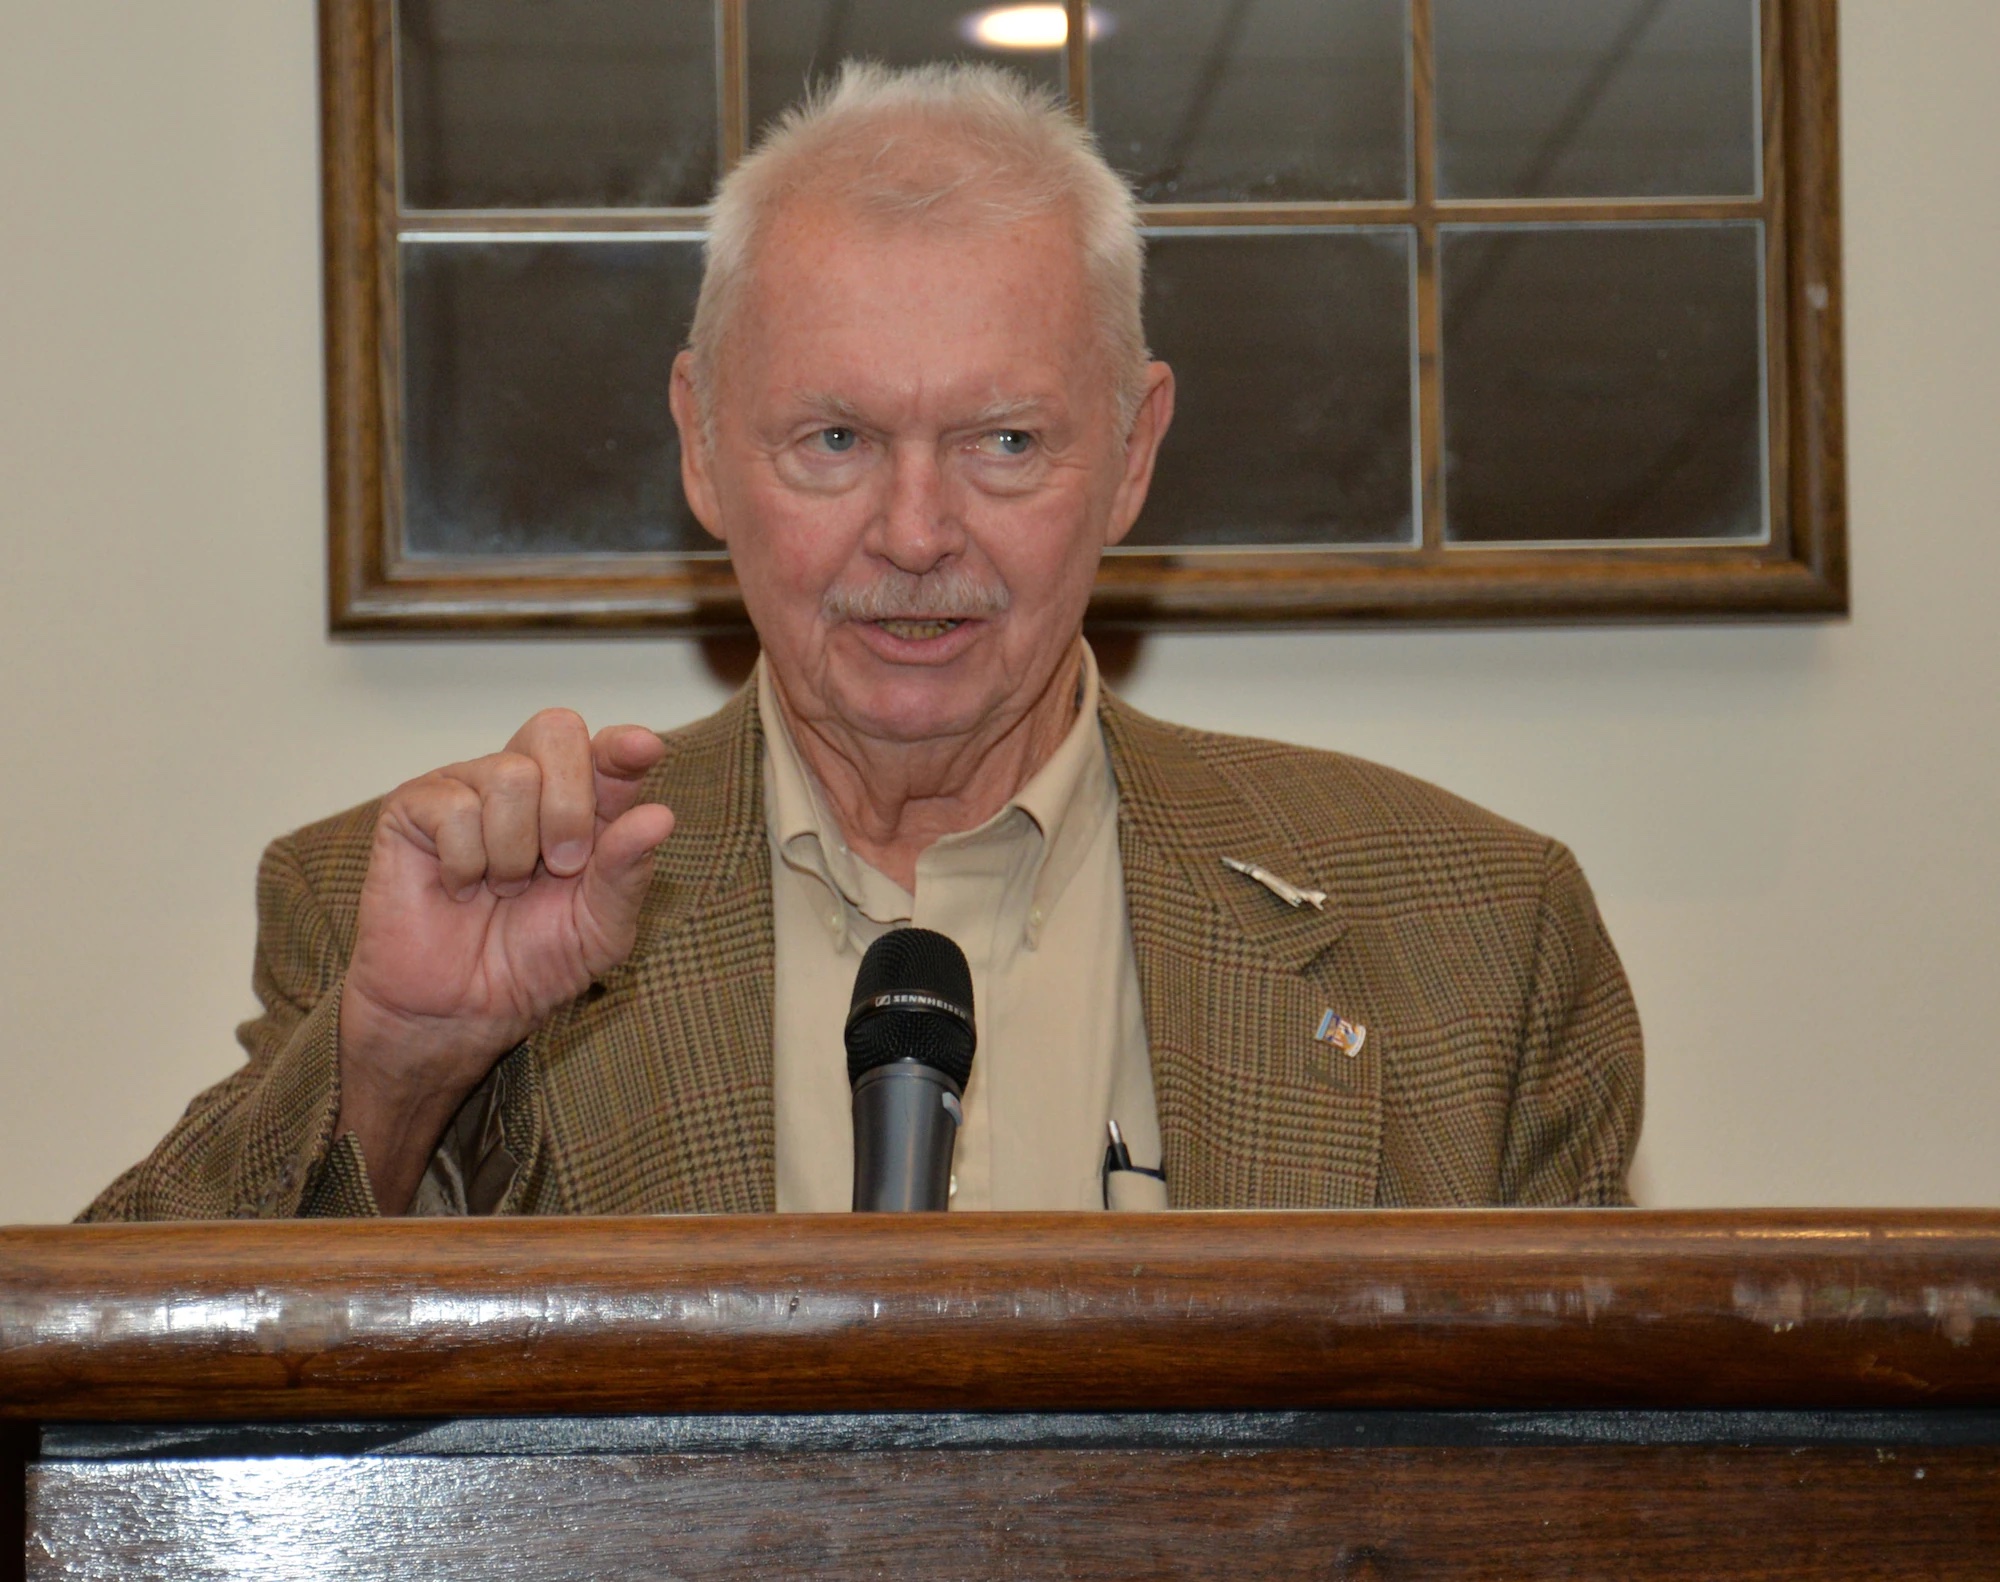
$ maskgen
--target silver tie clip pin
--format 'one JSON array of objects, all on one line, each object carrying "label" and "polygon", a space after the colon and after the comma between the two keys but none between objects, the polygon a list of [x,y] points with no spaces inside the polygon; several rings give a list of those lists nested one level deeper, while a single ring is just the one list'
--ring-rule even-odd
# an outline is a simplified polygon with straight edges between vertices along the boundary
[{"label": "silver tie clip pin", "polygon": [[1224,856],[1220,859],[1225,866],[1258,882],[1295,909],[1308,904],[1322,911],[1328,896],[1322,891],[1299,888],[1259,865]]}]

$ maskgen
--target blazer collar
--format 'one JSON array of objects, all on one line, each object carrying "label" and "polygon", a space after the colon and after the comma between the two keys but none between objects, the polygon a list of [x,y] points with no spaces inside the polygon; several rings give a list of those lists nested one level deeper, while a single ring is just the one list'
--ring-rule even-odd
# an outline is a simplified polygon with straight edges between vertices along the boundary
[{"label": "blazer collar", "polygon": [[[1254,804],[1195,753],[1184,730],[1141,713],[1107,692],[1101,693],[1100,714],[1119,790],[1122,833],[1180,871],[1188,886],[1275,961],[1292,970],[1303,969],[1341,937],[1349,923],[1335,874],[1309,867],[1286,828],[1271,812]],[[1224,856],[1258,864],[1295,884],[1328,892],[1325,908],[1293,907],[1253,879],[1223,865]]]}]

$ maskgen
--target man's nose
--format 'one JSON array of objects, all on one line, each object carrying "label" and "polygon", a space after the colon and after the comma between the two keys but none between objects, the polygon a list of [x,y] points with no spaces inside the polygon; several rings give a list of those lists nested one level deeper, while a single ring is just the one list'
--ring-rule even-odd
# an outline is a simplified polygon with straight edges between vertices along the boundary
[{"label": "man's nose", "polygon": [[914,444],[898,444],[891,449],[887,493],[873,531],[874,550],[902,570],[922,575],[961,548],[964,534],[951,501],[946,477],[933,446]]}]

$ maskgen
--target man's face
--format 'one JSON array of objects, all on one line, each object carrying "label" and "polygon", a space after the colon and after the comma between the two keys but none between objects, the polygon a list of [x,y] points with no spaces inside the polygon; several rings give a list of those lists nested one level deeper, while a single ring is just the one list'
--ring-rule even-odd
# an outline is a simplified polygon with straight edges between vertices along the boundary
[{"label": "man's face", "polygon": [[1171,376],[1157,364],[1131,442],[1119,431],[1112,379],[1090,314],[1082,262],[1069,224],[1053,215],[1001,231],[872,225],[810,199],[792,201],[769,225],[722,348],[713,412],[713,446],[704,455],[686,356],[676,368],[674,397],[690,503],[709,530],[726,541],[750,614],[779,685],[795,711],[882,742],[908,743],[991,734],[1018,719],[1048,689],[1078,630],[1102,548],[1125,535],[1142,504],[1158,440],[1171,413]]}]

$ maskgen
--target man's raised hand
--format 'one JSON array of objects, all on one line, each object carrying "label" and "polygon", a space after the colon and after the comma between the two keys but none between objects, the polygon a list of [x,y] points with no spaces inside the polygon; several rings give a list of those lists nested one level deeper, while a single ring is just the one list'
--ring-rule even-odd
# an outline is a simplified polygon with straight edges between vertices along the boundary
[{"label": "man's raised hand", "polygon": [[340,1010],[341,1115],[337,1128],[357,1132],[381,1208],[396,1213],[407,1204],[450,1117],[500,1056],[631,952],[656,850],[674,826],[667,807],[638,801],[641,781],[665,751],[658,737],[638,726],[609,727],[592,737],[578,714],[560,709],[540,712],[498,753],[435,771],[401,786],[386,799],[378,818]]}]

